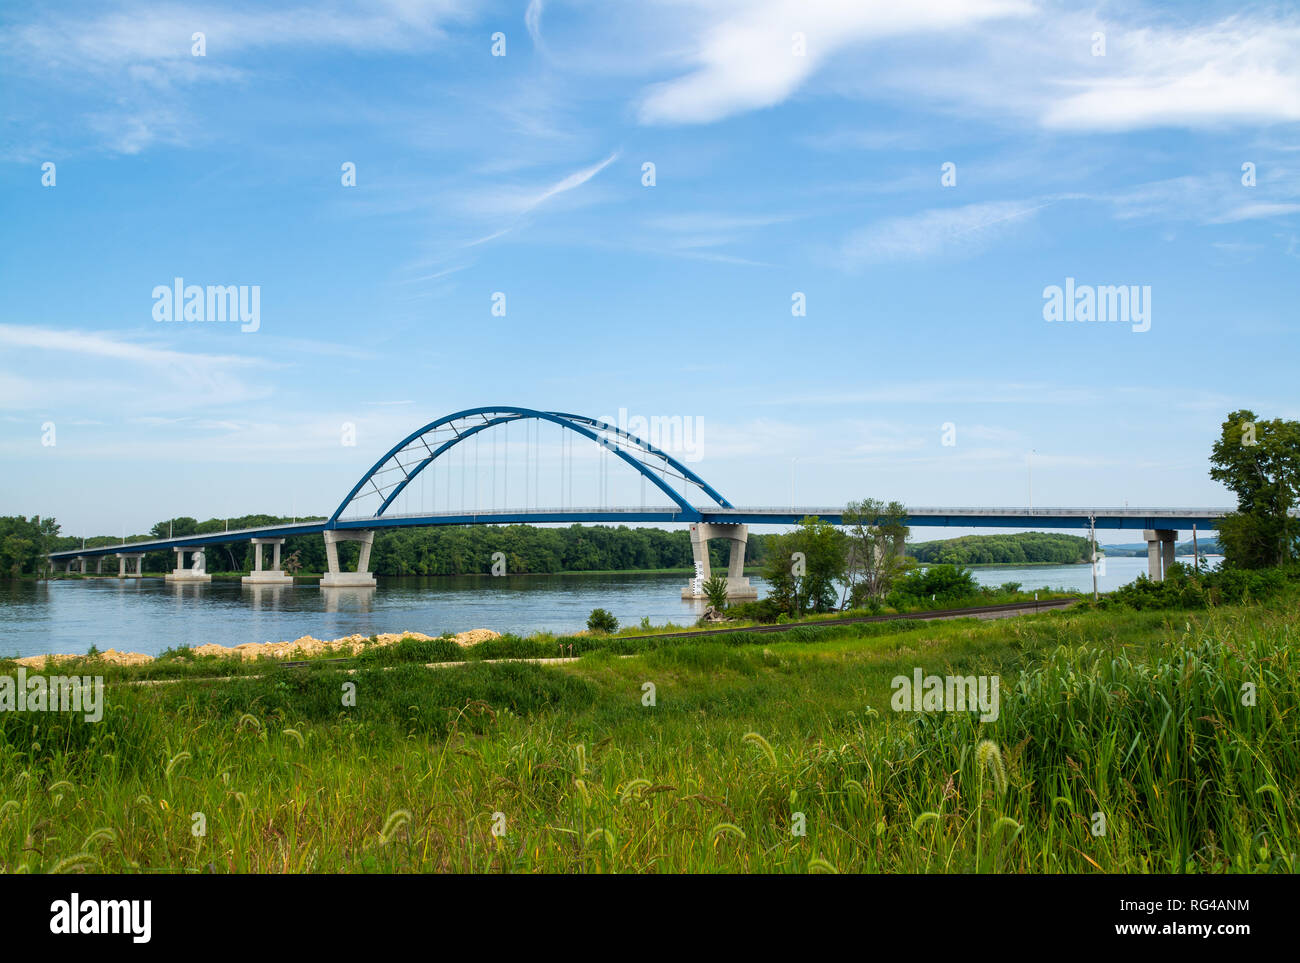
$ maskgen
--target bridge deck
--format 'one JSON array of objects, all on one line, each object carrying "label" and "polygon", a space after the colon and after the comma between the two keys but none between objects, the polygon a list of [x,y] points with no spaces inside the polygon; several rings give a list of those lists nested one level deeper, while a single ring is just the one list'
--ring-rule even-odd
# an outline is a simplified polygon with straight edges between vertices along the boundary
[{"label": "bridge deck", "polygon": [[[801,507],[702,508],[690,516],[676,506],[631,509],[575,508],[435,513],[312,521],[183,536],[54,552],[49,557],[55,560],[190,547],[318,533],[331,529],[373,529],[476,524],[669,523],[709,522],[721,524],[753,524],[792,525],[811,515],[837,525],[842,523],[843,506]],[[909,525],[916,527],[1087,529],[1092,519],[1097,529],[1118,530],[1166,529],[1170,530],[1213,529],[1230,508],[1065,508],[919,507],[909,510]]]}]

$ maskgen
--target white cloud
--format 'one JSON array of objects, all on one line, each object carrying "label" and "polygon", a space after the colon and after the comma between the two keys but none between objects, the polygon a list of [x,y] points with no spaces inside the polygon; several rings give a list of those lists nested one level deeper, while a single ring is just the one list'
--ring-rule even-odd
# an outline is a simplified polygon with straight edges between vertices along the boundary
[{"label": "white cloud", "polygon": [[[933,0],[894,4],[833,0],[762,0],[758,2],[684,5],[699,15],[688,50],[678,56],[685,72],[644,90],[638,104],[639,119],[646,124],[703,123],[784,103],[816,79],[820,91],[871,101],[895,101],[914,111],[919,98],[963,116],[1002,117],[1053,130],[1120,131],[1157,127],[1211,128],[1237,124],[1300,121],[1300,19],[1295,12],[1239,14],[1222,20],[1195,22],[1181,9],[1176,18],[1134,5],[1118,13],[1063,10],[1048,3]],[[886,134],[841,132],[827,146],[891,147]],[[797,32],[807,36],[806,56],[792,55],[792,37]],[[1094,34],[1105,35],[1105,56],[1092,56]]]},{"label": "white cloud", "polygon": [[[882,38],[947,31],[996,18],[1028,15],[1033,6],[1024,0],[912,0],[906,3],[865,3],[860,0],[753,0],[749,2],[723,4],[725,13],[702,31],[700,43],[688,57],[692,69],[682,77],[653,86],[640,103],[639,116],[643,123],[705,123],[748,110],[770,107],[787,99],[808,79],[824,59],[851,45]],[[796,34],[805,40],[802,54],[796,48]],[[711,13],[720,5],[708,5]]]},{"label": "white cloud", "polygon": [[1044,127],[1087,130],[1126,130],[1158,126],[1201,126],[1300,120],[1300,23],[1238,16],[1211,25],[1186,28],[1125,29],[1120,23],[1104,27],[1108,43],[1105,61],[1118,63],[1118,72],[1107,71],[1092,79],[1073,78],[1062,85],[1084,88],[1056,99],[1042,114]]}]

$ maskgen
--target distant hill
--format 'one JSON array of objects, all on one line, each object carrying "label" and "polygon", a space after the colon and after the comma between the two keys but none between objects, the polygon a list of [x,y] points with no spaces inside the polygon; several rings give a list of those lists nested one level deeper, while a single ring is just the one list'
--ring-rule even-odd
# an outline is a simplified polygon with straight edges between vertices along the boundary
[{"label": "distant hill", "polygon": [[[1106,554],[1112,557],[1137,556],[1145,556],[1147,552],[1147,546],[1145,542],[1101,546]],[[1216,536],[1207,536],[1197,538],[1197,546],[1202,554],[1218,555],[1223,553]],[[1190,539],[1183,542],[1177,542],[1175,548],[1176,555],[1190,555],[1193,551],[1193,543]]]},{"label": "distant hill", "polygon": [[1069,564],[1090,561],[1090,548],[1088,538],[1070,535],[1030,532],[1028,533],[977,535],[909,544],[906,553],[921,562],[933,564]]}]

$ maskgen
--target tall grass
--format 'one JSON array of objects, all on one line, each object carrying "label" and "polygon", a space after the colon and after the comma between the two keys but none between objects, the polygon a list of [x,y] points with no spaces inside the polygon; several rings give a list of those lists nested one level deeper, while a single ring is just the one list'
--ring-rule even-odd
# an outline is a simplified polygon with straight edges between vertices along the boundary
[{"label": "tall grass", "polygon": [[[1104,612],[1058,613],[1002,622],[819,628],[807,639],[746,636],[625,653],[606,647],[560,669],[515,663],[435,667],[362,659],[353,673],[325,664],[226,681],[111,687],[102,723],[56,714],[0,713],[0,868],[9,871],[243,871],[858,872],[1296,872],[1300,802],[1300,708],[1294,599],[1284,605],[1224,608],[1207,613]],[[892,713],[888,682],[916,666],[935,673],[1000,673],[1004,688],[999,719],[988,724],[967,713]],[[345,684],[355,684],[355,706],[344,705]]]}]

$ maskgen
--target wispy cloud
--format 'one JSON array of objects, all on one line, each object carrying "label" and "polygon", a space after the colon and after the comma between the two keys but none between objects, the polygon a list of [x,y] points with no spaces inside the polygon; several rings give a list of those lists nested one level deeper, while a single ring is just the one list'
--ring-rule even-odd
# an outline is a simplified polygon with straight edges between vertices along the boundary
[{"label": "wispy cloud", "polygon": [[851,268],[873,263],[947,255],[972,254],[1028,219],[1051,202],[1031,201],[999,201],[924,211],[918,214],[887,218],[852,233],[844,241],[840,252],[843,265]]},{"label": "wispy cloud", "polygon": [[[446,23],[467,19],[472,6],[460,0],[378,0],[353,11],[331,6],[308,6],[276,10],[254,7],[241,9],[219,4],[184,4],[162,7],[152,4],[134,4],[90,18],[70,14],[16,27],[2,47],[12,56],[32,59],[71,69],[124,68],[133,71],[132,79],[160,86],[212,78],[212,71],[219,71],[224,80],[239,76],[227,62],[230,57],[253,49],[273,47],[327,47],[385,51],[411,49],[443,36]],[[203,32],[212,60],[192,56],[192,36]],[[149,68],[164,63],[171,65],[167,72],[150,72]]]},{"label": "wispy cloud", "polygon": [[525,26],[536,49],[545,54],[545,46],[541,34],[541,19],[544,6],[543,0],[530,0],[525,12]]},{"label": "wispy cloud", "polygon": [[[469,21],[476,13],[468,0],[378,0],[351,10],[341,6],[244,7],[207,3],[167,5],[128,3],[92,16],[64,12],[24,23],[15,16],[0,34],[0,83],[17,88],[27,86],[77,91],[88,103],[83,110],[60,117],[55,129],[43,132],[25,131],[27,142],[6,145],[6,156],[29,160],[36,152],[91,136],[97,149],[130,156],[158,144],[189,146],[202,131],[188,115],[196,89],[204,85],[243,83],[265,68],[265,62],[243,59],[251,53],[276,48],[302,52],[340,50],[392,54],[425,50],[445,41],[447,27]],[[202,34],[203,56],[195,55],[195,34]]]},{"label": "wispy cloud", "polygon": [[606,159],[586,168],[578,170],[555,183],[530,199],[526,199],[520,213],[525,213],[534,209],[557,195],[576,189],[589,181],[613,162],[619,156],[616,151]]},{"label": "wispy cloud", "polygon": [[193,354],[116,339],[99,333],[73,330],[60,330],[31,326],[0,324],[0,344],[70,354],[80,354],[113,359],[162,368],[174,366],[191,368],[223,365],[236,366],[259,366],[267,363],[261,359],[234,355]]},{"label": "wispy cloud", "polygon": [[[462,198],[462,206],[466,212],[489,216],[521,216],[532,212],[555,197],[570,192],[587,183],[617,159],[619,153],[614,151],[610,156],[595,164],[578,170],[556,181],[543,186],[501,186],[473,192]],[[500,230],[493,237],[505,232]]]},{"label": "wispy cloud", "polygon": [[1271,218],[1300,213],[1300,204],[1294,203],[1256,203],[1239,206],[1212,220],[1211,223],[1230,223],[1265,218]]},{"label": "wispy cloud", "polygon": [[[14,371],[0,373],[10,389],[0,393],[4,406],[31,409],[51,394],[65,399],[90,397],[116,391],[141,403],[191,407],[217,402],[228,403],[266,396],[271,390],[266,384],[245,380],[245,372],[274,366],[265,359],[240,355],[188,352],[132,341],[97,332],[18,325],[0,324],[0,344],[26,353],[6,352],[6,360],[19,363],[19,371],[30,368],[30,352],[46,352],[63,358],[45,388],[29,396],[19,389],[26,376]],[[146,372],[147,378],[132,377],[129,392],[124,384],[121,368],[114,368],[112,376],[103,376],[95,364],[76,366],[77,361],[110,361]]]}]

